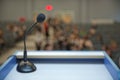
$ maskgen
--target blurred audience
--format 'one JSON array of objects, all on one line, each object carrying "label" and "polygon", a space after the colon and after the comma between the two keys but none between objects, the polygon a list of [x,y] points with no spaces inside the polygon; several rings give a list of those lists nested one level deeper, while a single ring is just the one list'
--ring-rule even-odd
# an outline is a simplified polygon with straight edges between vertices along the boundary
[{"label": "blurred audience", "polygon": [[[37,24],[36,27],[35,36],[35,40],[36,50],[103,50],[107,52],[107,53],[111,58],[114,57],[113,54],[118,53],[118,45],[116,41],[114,40],[110,40],[112,41],[108,44],[105,43],[103,37],[103,35],[98,32],[97,29],[97,25],[95,24],[91,25],[87,32],[87,30],[85,28],[85,26],[81,26],[71,23],[66,23],[59,18],[57,17],[48,17],[44,24]],[[26,27],[25,25],[7,24],[6,30],[11,34],[12,34],[14,40],[17,42],[21,40],[23,40],[24,33],[26,29]],[[6,43],[4,39],[4,32],[1,28],[0,31],[0,50],[4,48]],[[11,36],[10,38],[12,38]]]},{"label": "blurred audience", "polygon": [[8,24],[7,26],[7,30],[11,32],[13,37],[14,37],[15,41],[19,41],[19,40],[23,39],[24,33],[26,29],[26,26],[20,26],[12,24]]},{"label": "blurred audience", "polygon": [[[36,35],[39,35],[40,37],[37,36],[36,38],[40,38],[38,40],[40,41],[36,41],[36,46],[37,50],[49,50],[48,48],[50,48],[50,50],[96,50],[99,48],[99,50],[104,50],[110,55],[112,51],[110,51],[114,48],[115,48],[115,43],[114,45],[112,44],[109,46],[105,45],[103,39],[102,35],[101,34],[97,32],[97,25],[95,24],[91,25],[90,30],[89,28],[88,33],[84,28],[84,27],[79,28],[79,26],[74,24],[72,25],[64,23],[64,21],[63,21],[57,17],[49,17],[45,22],[43,26],[44,26],[42,30],[41,28],[40,32],[39,29],[37,30]],[[96,45],[92,39],[96,40],[97,44],[97,48]],[[44,40],[43,38],[44,36]],[[111,47],[112,49],[110,49]]]},{"label": "blurred audience", "polygon": [[[51,43],[50,44],[44,45],[42,45],[41,51],[42,49],[46,50],[46,47],[48,47],[52,45],[53,46],[54,46],[52,50],[94,50],[94,46],[91,40],[90,39],[91,36],[95,35],[96,31],[96,27],[92,26],[94,27],[91,27],[89,33],[85,32],[84,33],[85,29],[82,33],[82,31],[81,29],[80,31],[78,26],[73,24],[74,25],[68,25],[67,23],[67,25],[57,18],[48,18],[48,19],[43,26],[45,27],[43,31],[42,30],[39,34],[38,32],[35,33],[40,35],[43,34],[43,36],[47,37],[45,41],[44,39],[40,40],[40,43],[35,44],[38,46],[36,46],[37,50],[41,50],[39,49],[38,48],[39,45],[40,47],[43,42],[47,43]],[[47,28],[47,34],[50,34],[48,35],[50,36],[46,35],[46,26]],[[60,24],[62,23],[63,25]],[[45,34],[44,32],[45,29]],[[42,36],[41,37],[42,39]]]},{"label": "blurred audience", "polygon": [[[98,26],[95,24],[91,25],[91,26],[88,30],[88,32],[85,28],[85,26],[82,26],[82,27],[78,25],[74,24],[71,24],[73,25],[67,23],[67,24],[62,21],[61,20],[61,19],[55,17],[51,17],[47,19],[43,26],[39,25],[40,29],[37,29],[36,34],[37,35],[39,36],[36,36],[36,49],[39,50],[75,50],[73,51],[80,50],[102,50],[106,51],[106,52],[110,57],[114,59],[113,53],[114,54],[119,52],[118,49],[118,43],[117,45],[116,41],[112,41],[108,44],[105,43],[103,37],[103,35],[99,32],[97,30]],[[118,59],[116,60],[117,59],[113,60],[117,63]]]}]

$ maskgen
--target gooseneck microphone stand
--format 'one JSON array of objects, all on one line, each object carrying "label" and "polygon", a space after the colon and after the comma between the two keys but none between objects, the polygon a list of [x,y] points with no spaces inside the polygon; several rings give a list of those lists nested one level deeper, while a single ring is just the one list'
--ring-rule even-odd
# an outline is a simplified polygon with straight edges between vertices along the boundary
[{"label": "gooseneck microphone stand", "polygon": [[23,60],[19,62],[17,67],[17,71],[23,73],[27,73],[32,72],[36,70],[36,68],[34,64],[32,62],[28,61],[27,54],[26,41],[27,34],[30,32],[37,23],[37,22],[33,24],[29,29],[25,31],[24,36],[24,51]]},{"label": "gooseneck microphone stand", "polygon": [[24,52],[22,53],[24,53],[23,57],[23,61],[22,59],[18,64],[17,69],[17,71],[23,73],[27,73],[34,72],[36,69],[35,65],[31,62],[28,60],[27,55],[26,41],[27,34],[31,31],[32,31],[32,30],[37,23],[42,23],[45,19],[45,15],[43,14],[39,14],[37,18],[37,22],[32,25],[31,27],[26,30],[25,29],[24,38]]}]

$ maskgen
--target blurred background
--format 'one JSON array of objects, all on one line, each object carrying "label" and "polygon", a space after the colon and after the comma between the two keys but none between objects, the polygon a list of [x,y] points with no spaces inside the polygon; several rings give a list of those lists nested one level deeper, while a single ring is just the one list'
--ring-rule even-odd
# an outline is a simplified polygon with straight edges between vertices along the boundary
[{"label": "blurred background", "polygon": [[27,44],[27,49],[30,50],[38,50],[36,51],[45,50],[62,50],[62,51],[66,50],[73,51],[71,50],[83,51],[87,51],[91,50],[98,51],[102,50],[106,52],[113,60],[118,66],[118,61],[120,54],[120,24],[120,0],[0,0],[0,65],[2,65],[6,59],[10,57],[15,51],[19,50],[23,50],[23,39],[25,30],[29,27],[35,22],[36,22],[36,18],[39,13],[44,13],[46,16],[46,20],[41,24],[37,24],[32,32],[28,34],[26,42]]}]

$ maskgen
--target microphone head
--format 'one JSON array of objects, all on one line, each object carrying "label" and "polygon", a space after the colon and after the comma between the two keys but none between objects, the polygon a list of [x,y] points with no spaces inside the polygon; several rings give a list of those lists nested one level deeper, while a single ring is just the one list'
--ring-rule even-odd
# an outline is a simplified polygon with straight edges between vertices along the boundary
[{"label": "microphone head", "polygon": [[42,23],[45,19],[46,18],[44,14],[42,13],[37,16],[37,21],[38,23]]}]

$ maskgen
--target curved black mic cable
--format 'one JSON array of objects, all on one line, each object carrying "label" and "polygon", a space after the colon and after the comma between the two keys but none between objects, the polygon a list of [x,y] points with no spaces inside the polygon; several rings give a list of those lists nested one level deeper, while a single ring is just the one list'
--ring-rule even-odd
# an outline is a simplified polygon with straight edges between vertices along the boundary
[{"label": "curved black mic cable", "polygon": [[26,63],[27,59],[27,52],[26,43],[26,39],[27,35],[34,27],[37,23],[37,22],[33,24],[32,25],[30,28],[26,29],[24,35],[25,33],[24,38],[24,58],[23,58]]}]

